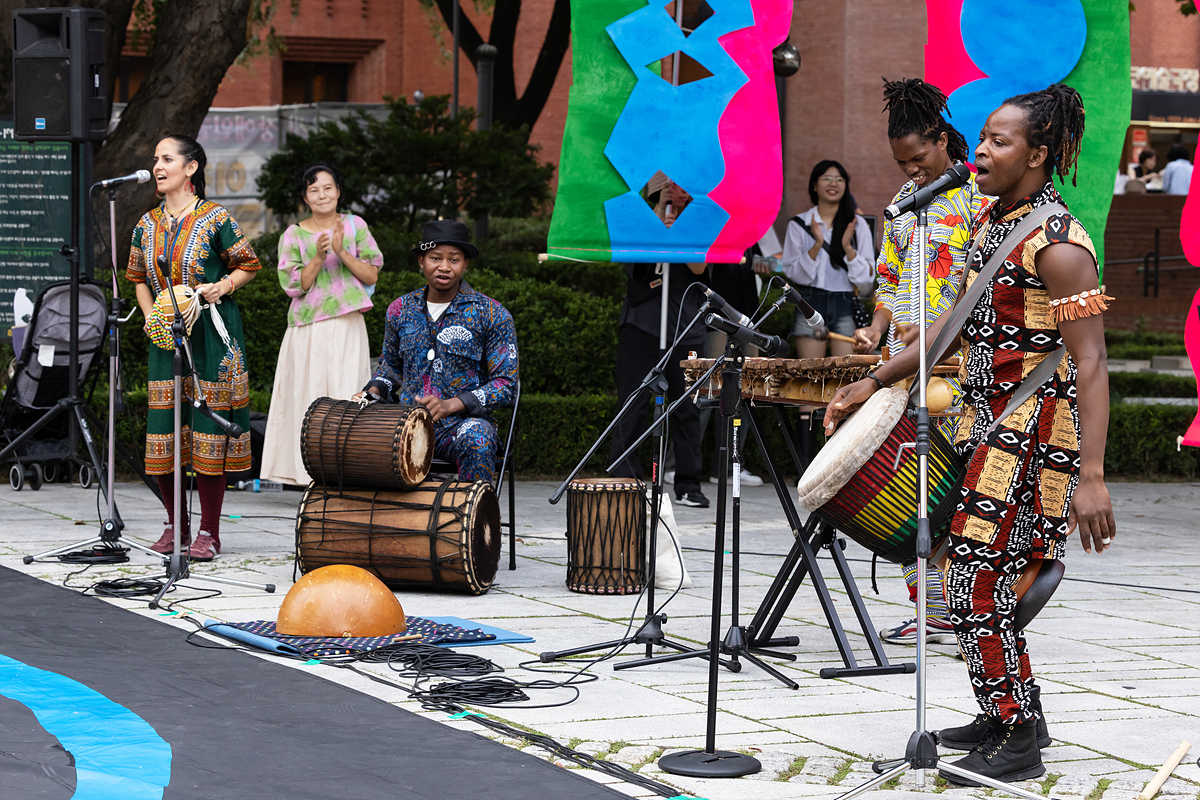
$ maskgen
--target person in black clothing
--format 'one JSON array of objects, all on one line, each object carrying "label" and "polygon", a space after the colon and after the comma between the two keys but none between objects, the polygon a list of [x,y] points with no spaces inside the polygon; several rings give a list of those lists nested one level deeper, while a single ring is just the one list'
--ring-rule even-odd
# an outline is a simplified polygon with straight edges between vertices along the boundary
[{"label": "person in black clothing", "polygon": [[[663,264],[627,264],[625,268],[627,276],[627,291],[621,314],[616,359],[616,379],[619,401],[622,405],[660,358],[659,337]],[[676,502],[706,509],[710,505],[700,486],[701,462],[699,412],[692,402],[683,402],[667,421],[675,457],[674,489]],[[698,312],[705,295],[698,289],[687,290],[694,283],[701,282],[706,264],[670,264],[666,337],[668,344],[675,339],[677,318],[685,325]],[[612,433],[612,457],[620,455],[649,424],[648,413],[652,391],[646,390]],[[680,361],[687,358],[689,351],[703,351],[706,330],[698,324],[670,356],[664,372],[668,382],[668,403],[680,396],[686,388]],[[647,473],[631,455],[618,465],[613,475],[647,478]]]}]

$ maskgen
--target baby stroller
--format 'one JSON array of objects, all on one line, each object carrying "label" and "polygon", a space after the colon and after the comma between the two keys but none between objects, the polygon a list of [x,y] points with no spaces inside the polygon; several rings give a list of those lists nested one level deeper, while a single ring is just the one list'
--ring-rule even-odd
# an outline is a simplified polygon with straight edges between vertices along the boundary
[{"label": "baby stroller", "polygon": [[[9,464],[9,482],[13,489],[19,490],[27,483],[33,491],[39,489],[44,481],[52,482],[77,476],[81,485],[86,489],[99,477],[89,459],[78,459],[70,437],[70,408],[50,420],[32,435],[13,445],[15,441],[69,393],[70,280],[47,284],[35,300],[32,316],[10,370],[9,380],[0,405],[0,464]],[[79,393],[89,398],[96,379],[95,365],[107,334],[107,302],[102,287],[94,282],[82,281],[79,285],[78,355]]]}]

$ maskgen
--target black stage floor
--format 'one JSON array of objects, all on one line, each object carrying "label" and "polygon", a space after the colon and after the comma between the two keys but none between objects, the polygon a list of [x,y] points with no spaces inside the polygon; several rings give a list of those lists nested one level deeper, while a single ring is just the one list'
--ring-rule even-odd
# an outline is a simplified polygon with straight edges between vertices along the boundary
[{"label": "black stage floor", "polygon": [[139,800],[157,798],[321,798],[413,798],[515,800],[564,796],[579,800],[626,797],[618,792],[467,731],[458,730],[317,677],[240,652],[203,649],[184,643],[184,632],[0,566],[0,795],[6,798],[60,800]]}]

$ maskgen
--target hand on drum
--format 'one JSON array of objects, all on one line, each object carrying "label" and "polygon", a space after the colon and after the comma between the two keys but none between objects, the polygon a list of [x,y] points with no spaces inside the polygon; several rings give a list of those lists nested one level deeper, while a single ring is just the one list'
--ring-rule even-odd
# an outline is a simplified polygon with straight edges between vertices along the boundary
[{"label": "hand on drum", "polygon": [[365,401],[370,402],[377,402],[381,399],[377,393],[367,390],[362,390],[355,394],[350,399],[351,401],[361,403]]},{"label": "hand on drum", "polygon": [[465,409],[464,403],[456,397],[445,399],[430,395],[418,395],[415,399],[417,403],[425,407],[430,413],[435,422],[447,417],[462,413]]},{"label": "hand on drum", "polygon": [[840,388],[831,400],[825,411],[825,431],[827,435],[831,434],[842,420],[874,394],[878,387],[874,380],[868,379],[864,379]]},{"label": "hand on drum", "polygon": [[1069,513],[1069,522],[1068,535],[1078,527],[1081,542],[1085,551],[1090,552],[1094,549],[1097,554],[1109,547],[1117,534],[1110,496],[1102,479],[1082,479],[1074,492]]}]

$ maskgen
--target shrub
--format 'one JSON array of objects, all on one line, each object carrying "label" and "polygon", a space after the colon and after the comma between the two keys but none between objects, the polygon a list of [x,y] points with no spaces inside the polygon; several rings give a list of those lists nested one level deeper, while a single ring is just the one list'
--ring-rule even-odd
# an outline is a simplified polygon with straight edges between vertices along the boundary
[{"label": "shrub", "polygon": [[1186,377],[1162,373],[1146,372],[1114,372],[1109,374],[1110,398],[1114,403],[1125,397],[1155,397],[1164,398],[1187,397],[1194,398],[1198,395],[1195,377]]},{"label": "shrub", "polygon": [[300,204],[299,183],[303,168],[318,161],[335,166],[343,178],[343,205],[370,220],[386,220],[414,232],[423,220],[457,215],[459,208],[470,214],[487,213],[498,216],[524,217],[532,215],[547,202],[553,167],[537,160],[537,147],[527,143],[528,131],[497,125],[483,132],[473,128],[474,110],[464,106],[453,119],[449,113],[449,97],[435,95],[412,105],[402,100],[388,100],[386,116],[377,117],[360,110],[353,115],[319,125],[305,137],[289,135],[283,148],[264,163],[257,185],[264,203],[279,217],[292,217]]}]

